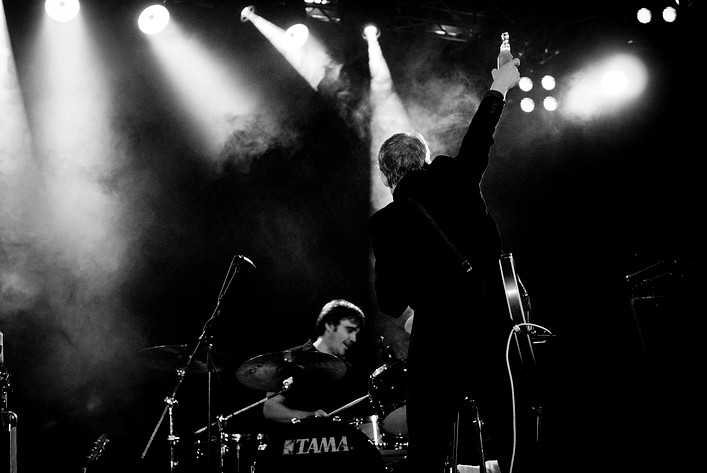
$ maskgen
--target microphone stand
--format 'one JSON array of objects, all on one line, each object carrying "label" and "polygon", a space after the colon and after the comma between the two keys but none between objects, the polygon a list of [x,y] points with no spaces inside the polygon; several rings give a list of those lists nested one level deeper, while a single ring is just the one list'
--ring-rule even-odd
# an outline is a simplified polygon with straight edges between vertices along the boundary
[{"label": "microphone stand", "polygon": [[[239,255],[235,255],[231,261],[214,309],[210,317],[203,326],[202,332],[198,339],[196,346],[190,355],[184,368],[177,370],[178,379],[171,395],[164,399],[165,407],[155,427],[141,456],[141,460],[145,458],[150,447],[160,427],[166,416],[169,416],[169,429],[168,440],[170,447],[170,472],[174,472],[179,462],[175,459],[175,448],[180,438],[174,434],[173,407],[178,404],[176,399],[176,395],[184,379],[186,373],[202,343],[207,337],[207,332],[211,324],[220,313],[220,304],[230,285],[236,274],[240,273],[241,261],[246,257]],[[210,387],[211,380],[210,376],[211,372],[210,366],[211,362],[210,354],[211,346],[210,341],[207,352],[208,389],[207,414],[210,421],[211,398]],[[210,470],[211,436],[211,424],[208,428],[207,449],[208,467]],[[236,259],[240,260],[236,265]]]}]

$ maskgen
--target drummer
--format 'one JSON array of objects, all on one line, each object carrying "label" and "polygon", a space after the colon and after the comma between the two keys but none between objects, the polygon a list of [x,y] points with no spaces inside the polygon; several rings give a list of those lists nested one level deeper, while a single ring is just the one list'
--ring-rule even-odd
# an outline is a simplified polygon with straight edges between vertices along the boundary
[{"label": "drummer", "polygon": [[[269,399],[263,403],[263,414],[265,418],[276,423],[292,423],[306,418],[327,417],[334,411],[365,395],[367,391],[367,377],[357,371],[346,359],[346,353],[356,341],[358,334],[365,324],[365,315],[359,307],[343,298],[330,301],[323,306],[316,321],[317,338],[290,349],[291,352],[305,351],[318,352],[335,357],[330,359],[338,364],[343,363],[344,373],[338,380],[321,376],[321,370],[308,370],[308,366],[298,367],[292,374],[292,383],[289,388],[273,396],[274,392],[268,392]],[[326,360],[322,369],[326,370]]]}]

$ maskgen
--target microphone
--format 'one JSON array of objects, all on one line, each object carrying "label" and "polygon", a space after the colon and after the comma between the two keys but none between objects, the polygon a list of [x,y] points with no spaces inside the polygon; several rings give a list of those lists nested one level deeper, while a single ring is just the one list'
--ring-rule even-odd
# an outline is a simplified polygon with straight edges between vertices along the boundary
[{"label": "microphone", "polygon": [[256,267],[252,260],[243,255],[237,255],[237,258],[241,259],[241,261],[244,261],[250,266],[254,269],[256,269]]}]

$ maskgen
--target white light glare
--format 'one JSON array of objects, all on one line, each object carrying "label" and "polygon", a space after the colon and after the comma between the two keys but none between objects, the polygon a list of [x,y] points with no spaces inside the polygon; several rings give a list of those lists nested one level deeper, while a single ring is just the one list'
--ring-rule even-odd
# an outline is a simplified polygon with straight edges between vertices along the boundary
[{"label": "white light glare", "polygon": [[521,109],[525,112],[529,113],[533,111],[535,107],[535,103],[530,97],[526,97],[521,100],[520,105]]},{"label": "white light glare", "polygon": [[309,35],[309,31],[307,27],[303,24],[296,24],[286,29],[284,37],[284,42],[283,47],[288,50],[292,51],[301,48],[307,40]]},{"label": "white light glare", "polygon": [[541,84],[544,89],[549,91],[554,89],[556,84],[555,78],[553,76],[549,75],[545,75],[541,80]]},{"label": "white light glare", "polygon": [[45,9],[48,15],[54,20],[60,22],[67,22],[73,20],[78,15],[80,8],[79,0],[46,0],[45,5]]},{"label": "white light glare", "polygon": [[637,18],[640,23],[645,24],[649,23],[652,19],[652,15],[650,10],[646,8],[642,8],[638,10],[637,14]]},{"label": "white light glare", "polygon": [[526,92],[530,91],[533,87],[533,83],[531,79],[528,77],[522,77],[519,82],[519,87],[522,91]]},{"label": "white light glare", "polygon": [[580,118],[589,118],[621,110],[627,101],[635,99],[643,93],[647,80],[647,72],[644,64],[636,57],[625,54],[617,54],[598,63],[593,64],[576,73],[569,81],[570,87],[566,94],[562,99],[562,112]]},{"label": "white light glare", "polygon": [[366,26],[365,26],[363,30],[363,35],[364,39],[368,40],[370,38],[379,38],[381,34],[380,30],[377,26],[370,24]]},{"label": "white light glare", "polygon": [[167,8],[162,5],[155,4],[147,7],[143,10],[138,19],[138,26],[143,33],[150,35],[156,34],[164,30],[169,22],[170,16]]},{"label": "white light glare", "polygon": [[601,78],[600,85],[602,90],[606,95],[613,96],[617,96],[623,93],[627,88],[629,80],[624,71],[616,69],[606,71]]},{"label": "white light glare", "polygon": [[671,23],[675,21],[677,16],[677,12],[675,8],[671,6],[668,6],[663,10],[662,15],[665,22]]},{"label": "white light glare", "polygon": [[553,111],[557,109],[558,105],[557,101],[554,97],[550,96],[548,96],[544,98],[543,103],[544,108],[549,111]]}]

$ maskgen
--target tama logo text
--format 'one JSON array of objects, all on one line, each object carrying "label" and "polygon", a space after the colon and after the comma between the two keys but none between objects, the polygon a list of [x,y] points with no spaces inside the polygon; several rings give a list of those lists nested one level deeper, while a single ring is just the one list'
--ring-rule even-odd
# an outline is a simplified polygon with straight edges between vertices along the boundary
[{"label": "tama logo text", "polygon": [[329,437],[313,437],[290,439],[285,440],[283,447],[283,455],[290,455],[312,454],[325,453],[348,452],[349,449],[347,436],[337,437],[333,436]]}]

